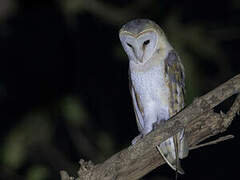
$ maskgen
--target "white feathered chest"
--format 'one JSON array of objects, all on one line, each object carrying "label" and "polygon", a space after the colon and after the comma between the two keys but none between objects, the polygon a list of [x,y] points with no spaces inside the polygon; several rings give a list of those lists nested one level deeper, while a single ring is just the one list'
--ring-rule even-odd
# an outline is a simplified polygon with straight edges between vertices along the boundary
[{"label": "white feathered chest", "polygon": [[158,120],[163,119],[168,119],[169,117],[168,107],[169,105],[169,89],[167,85],[165,80],[164,69],[164,61],[163,61],[156,66],[151,67],[146,71],[136,71],[134,65],[130,65],[130,69],[132,84],[134,88],[140,99],[140,100],[145,112],[153,113],[153,116],[157,116],[155,120],[151,120],[149,121],[155,121],[150,123],[154,123],[158,118]]}]

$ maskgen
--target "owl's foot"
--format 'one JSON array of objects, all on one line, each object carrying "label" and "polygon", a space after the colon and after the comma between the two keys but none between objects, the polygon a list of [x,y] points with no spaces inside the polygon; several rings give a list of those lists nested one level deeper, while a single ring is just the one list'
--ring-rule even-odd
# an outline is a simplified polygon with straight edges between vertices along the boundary
[{"label": "owl's foot", "polygon": [[153,123],[152,127],[153,125],[153,130],[157,129],[158,126],[159,128],[159,124],[161,126],[165,124],[165,120],[162,120],[158,121],[154,123]]},{"label": "owl's foot", "polygon": [[158,122],[157,122],[153,123],[152,127],[153,125],[153,130],[157,129],[158,125],[159,125]]},{"label": "owl's foot", "polygon": [[142,136],[144,135],[140,134],[139,135],[135,137],[132,141],[132,145],[133,145],[139,140],[144,137]]}]

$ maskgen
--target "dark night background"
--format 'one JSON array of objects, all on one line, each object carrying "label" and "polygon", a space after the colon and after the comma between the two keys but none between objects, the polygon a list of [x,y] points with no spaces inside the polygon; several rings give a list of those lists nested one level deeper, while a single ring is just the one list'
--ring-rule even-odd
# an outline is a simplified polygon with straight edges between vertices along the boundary
[{"label": "dark night background", "polygon": [[[128,61],[118,38],[118,31],[123,24],[132,19],[142,17],[152,19],[160,25],[168,36],[169,40],[178,52],[184,64],[187,78],[187,104],[191,103],[194,98],[202,95],[240,72],[240,57],[239,53],[240,31],[240,1],[234,0],[191,1],[165,0],[75,0],[48,1],[14,0],[0,0],[0,118],[1,122],[0,131],[0,179],[35,180],[49,180],[60,179],[58,170],[65,169],[72,175],[76,175],[80,158],[98,163],[103,161],[115,153],[128,146],[133,138],[138,134],[130,94],[128,88]],[[182,161],[182,165],[186,172],[185,176],[179,176],[179,179],[239,179],[239,140],[240,118],[236,117],[226,134],[235,134],[235,139],[210,146],[191,151],[189,157]],[[161,177],[165,179],[175,179],[175,172],[165,164],[141,179],[157,180]],[[228,103],[219,107],[226,111]]]}]

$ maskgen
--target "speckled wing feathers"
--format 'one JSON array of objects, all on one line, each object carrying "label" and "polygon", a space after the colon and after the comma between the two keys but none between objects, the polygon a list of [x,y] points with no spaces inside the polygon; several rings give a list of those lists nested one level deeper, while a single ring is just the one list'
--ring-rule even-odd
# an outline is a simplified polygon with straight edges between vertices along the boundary
[{"label": "speckled wing feathers", "polygon": [[171,50],[165,60],[165,74],[170,91],[170,117],[177,113],[179,111],[184,107],[184,102],[185,84],[185,79],[184,70],[182,65],[180,61],[180,59],[174,50]]},{"label": "speckled wing feathers", "polygon": [[[169,107],[170,118],[174,115],[184,107],[184,103],[185,81],[184,70],[182,65],[180,61],[180,59],[174,50],[171,50],[165,60],[165,74],[167,83],[170,91]],[[168,164],[174,169],[178,171],[179,173],[183,174],[184,172],[180,164],[179,158],[183,158],[187,156],[188,154],[188,146],[185,138],[184,137],[184,129],[183,131],[161,143],[158,148],[159,152],[163,155],[163,157]]]}]

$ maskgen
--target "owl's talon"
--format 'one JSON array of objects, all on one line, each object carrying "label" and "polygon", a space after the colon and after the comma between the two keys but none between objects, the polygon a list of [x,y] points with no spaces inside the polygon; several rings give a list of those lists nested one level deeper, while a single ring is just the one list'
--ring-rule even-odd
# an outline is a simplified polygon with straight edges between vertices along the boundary
[{"label": "owl's talon", "polygon": [[153,130],[157,129],[157,128],[159,124],[159,122],[155,122],[154,124],[153,122],[152,128],[153,126]]},{"label": "owl's talon", "polygon": [[142,138],[144,137],[142,136],[144,135],[140,134],[139,135],[135,137],[132,141],[132,145],[133,145]]}]

